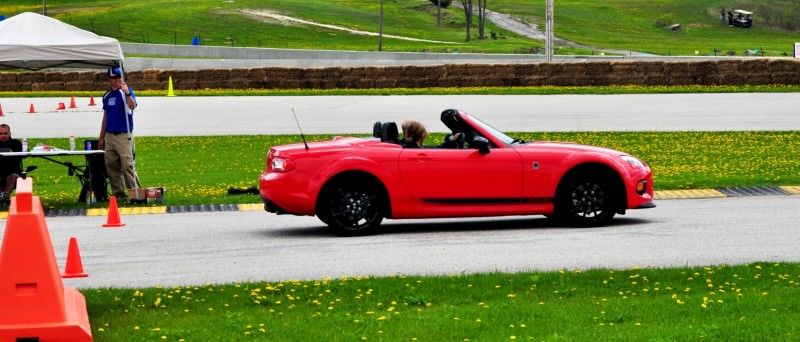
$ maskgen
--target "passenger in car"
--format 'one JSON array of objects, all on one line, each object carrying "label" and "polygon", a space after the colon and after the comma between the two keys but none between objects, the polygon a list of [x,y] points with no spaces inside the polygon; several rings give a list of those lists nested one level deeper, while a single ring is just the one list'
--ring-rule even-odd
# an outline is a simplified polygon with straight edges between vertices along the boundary
[{"label": "passenger in car", "polygon": [[407,148],[423,148],[423,143],[428,134],[426,129],[422,123],[416,120],[410,119],[402,122],[401,126],[403,133],[403,138],[400,142],[400,145]]},{"label": "passenger in car", "polygon": [[[423,143],[428,134],[426,129],[422,123],[416,120],[410,119],[402,122],[401,126],[403,133],[403,139],[398,143],[407,148],[423,148]],[[439,148],[463,148],[464,140],[464,134],[459,132],[452,134],[448,134],[441,145],[437,146]]]}]

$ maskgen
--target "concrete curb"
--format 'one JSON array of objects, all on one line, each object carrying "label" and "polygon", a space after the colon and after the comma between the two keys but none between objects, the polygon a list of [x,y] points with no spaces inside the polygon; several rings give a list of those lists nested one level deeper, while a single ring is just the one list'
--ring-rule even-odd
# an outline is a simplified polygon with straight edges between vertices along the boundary
[{"label": "concrete curb", "polygon": [[[653,197],[657,200],[684,199],[701,199],[731,197],[800,195],[800,186],[761,186],[757,187],[738,187],[711,189],[671,190],[656,191]],[[140,207],[123,207],[119,209],[121,215],[134,215],[205,212],[236,211],[264,211],[262,203],[249,203],[247,204],[215,204],[164,206]],[[45,210],[45,215],[49,217],[64,216],[106,216],[109,211],[105,208],[72,208],[70,209],[55,209]],[[8,212],[4,211],[0,213],[0,219],[7,219]]]}]

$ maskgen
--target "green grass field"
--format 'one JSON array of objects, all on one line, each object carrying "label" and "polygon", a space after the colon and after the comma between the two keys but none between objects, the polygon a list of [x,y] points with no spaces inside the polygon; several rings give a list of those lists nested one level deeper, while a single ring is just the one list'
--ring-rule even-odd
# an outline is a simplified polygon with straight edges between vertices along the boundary
[{"label": "green grass field", "polygon": [[[800,131],[783,132],[592,132],[570,133],[510,133],[516,137],[531,140],[569,141],[613,148],[630,153],[641,158],[651,166],[655,174],[655,186],[656,190],[763,185],[800,185],[800,165],[795,157],[800,154]],[[229,187],[245,188],[257,185],[257,180],[265,165],[265,156],[270,146],[300,142],[299,136],[292,135],[253,136],[188,137],[140,137],[136,139],[137,153],[137,167],[144,186],[165,186],[167,190],[167,204],[215,204],[260,202],[255,195],[228,196],[227,191]],[[66,174],[66,168],[37,159],[34,163],[40,168],[31,174],[35,179],[35,191],[42,199],[44,206],[59,208],[85,206],[76,202],[80,190],[76,179]],[[30,139],[30,144],[44,143],[64,148],[68,145],[66,138],[55,139]],[[331,135],[311,135],[309,141],[329,139]],[[431,144],[441,141],[442,133],[431,135]],[[82,163],[80,158],[73,158],[76,164]]]},{"label": "green grass field", "polygon": [[[106,0],[73,0],[47,3],[49,15],[82,28],[125,41],[188,45],[196,34],[207,45],[315,49],[377,50],[377,38],[353,35],[342,31],[299,25],[285,25],[275,21],[264,21],[241,13],[243,9],[265,10],[318,22],[374,32],[378,30],[379,1],[337,0],[244,0],[228,1],[206,0],[134,1]],[[560,0],[555,3],[556,36],[599,48],[641,51],[664,55],[695,55],[713,55],[716,48],[722,54],[732,51],[741,56],[746,49],[762,49],[769,55],[792,54],[793,43],[797,40],[799,4],[785,0],[658,0],[654,1],[620,0],[598,1]],[[504,39],[465,40],[463,11],[453,6],[446,8],[442,27],[436,28],[435,6],[427,0],[397,0],[385,2],[384,34],[451,42],[459,44],[426,43],[387,39],[383,43],[386,51],[414,51],[528,53],[534,47],[543,47],[543,42],[526,39],[488,24],[485,32],[499,32]],[[490,9],[515,16],[543,26],[545,0],[504,0],[487,2]],[[755,10],[755,23],[752,29],[731,28],[718,22],[719,9],[724,6]],[[41,12],[41,3],[33,1],[7,0],[0,4],[0,14],[10,16],[23,11]],[[589,54],[593,52],[583,49],[559,48],[558,54]],[[683,29],[679,32],[672,32],[666,27],[679,22]],[[472,33],[477,36],[476,23]]]},{"label": "green grass field", "polygon": [[[776,93],[800,92],[800,85],[740,85],[706,86],[692,85],[690,86],[542,86],[520,87],[448,87],[426,88],[382,88],[360,89],[219,89],[175,90],[176,96],[339,96],[362,95],[543,95],[566,94],[657,94],[680,93],[732,93],[753,92]],[[98,91],[53,91],[31,92],[6,92],[0,92],[0,99],[7,97],[68,97],[72,96],[81,97],[98,96]],[[138,90],[136,96],[166,96],[167,90]]]},{"label": "green grass field", "polygon": [[177,341],[233,341],[237,340],[288,341],[373,341],[599,341],[612,340],[652,341],[693,340],[735,341],[800,340],[800,295],[800,265],[793,263],[754,263],[749,265],[659,269],[598,270],[565,270],[550,272],[421,277],[409,276],[326,279],[314,281],[292,281],[136,289],[85,289],[93,336],[98,341],[162,340]]}]

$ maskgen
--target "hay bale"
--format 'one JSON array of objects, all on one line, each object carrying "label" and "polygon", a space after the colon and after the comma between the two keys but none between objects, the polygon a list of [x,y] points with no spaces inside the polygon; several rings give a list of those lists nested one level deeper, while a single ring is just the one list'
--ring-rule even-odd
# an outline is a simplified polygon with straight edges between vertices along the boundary
[{"label": "hay bale", "polygon": [[689,71],[690,75],[698,76],[714,74],[716,73],[716,63],[713,61],[700,61],[696,62],[692,62],[688,63]]},{"label": "hay bale", "polygon": [[722,60],[716,62],[716,68],[717,72],[722,74],[729,73],[734,73],[738,72],[739,68],[743,61],[737,60]]},{"label": "hay bale", "polygon": [[559,74],[562,76],[568,76],[574,78],[580,77],[582,75],[586,73],[587,63],[562,63]]},{"label": "hay bale", "polygon": [[663,67],[663,73],[666,75],[675,76],[679,75],[684,76],[689,74],[689,62],[666,62]]},{"label": "hay bale", "polygon": [[610,62],[589,62],[584,64],[584,69],[585,67],[584,74],[587,75],[597,76],[606,75],[610,75],[612,72],[612,67]]},{"label": "hay bale", "polygon": [[722,75],[721,76],[720,83],[724,85],[744,85],[745,83],[745,78],[743,75],[737,74],[724,74]]},{"label": "hay bale", "polygon": [[549,79],[547,76],[539,75],[533,75],[535,76],[531,76],[525,77],[520,79],[520,86],[544,86],[549,84]]},{"label": "hay bale", "polygon": [[773,79],[771,74],[767,73],[755,73],[746,75],[745,83],[751,85],[765,85],[773,83]]},{"label": "hay bale", "polygon": [[743,61],[739,68],[739,72],[747,74],[762,73],[766,72],[769,70],[767,66],[766,60],[749,60]]},{"label": "hay bale", "polygon": [[618,75],[620,76],[624,75],[637,74],[644,73],[639,69],[640,64],[631,62],[611,62],[610,65],[610,73],[614,75]]},{"label": "hay bale", "polygon": [[514,76],[515,77],[508,77],[498,78],[499,83],[500,82],[501,86],[510,87],[517,87],[522,85],[522,79],[523,78]]},{"label": "hay bale", "polygon": [[549,77],[547,85],[562,86],[579,86],[583,85],[577,78],[570,74],[571,75],[565,74],[561,75],[557,75]]},{"label": "hay bale", "polygon": [[767,64],[767,68],[770,72],[774,73],[787,72],[800,72],[800,62],[793,60],[770,60]]},{"label": "hay bale", "polygon": [[657,74],[662,76],[665,72],[665,62],[659,61],[647,62],[637,62],[638,68],[643,74],[648,75]]},{"label": "hay bale", "polygon": [[385,78],[381,79],[378,79],[374,81],[374,86],[377,88],[392,88],[396,87],[397,81],[398,80],[392,79]]},{"label": "hay bale", "polygon": [[772,80],[774,84],[795,85],[800,84],[800,73],[794,72],[777,72],[772,74]]},{"label": "hay bale", "polygon": [[644,76],[643,85],[657,86],[660,85],[667,85],[669,81],[667,76],[662,74],[649,74],[651,75],[646,75]]},{"label": "hay bale", "polygon": [[494,75],[487,75],[487,77],[473,77],[471,78],[474,83],[467,86],[474,86],[495,87],[499,87],[505,85],[502,78],[499,78]]}]

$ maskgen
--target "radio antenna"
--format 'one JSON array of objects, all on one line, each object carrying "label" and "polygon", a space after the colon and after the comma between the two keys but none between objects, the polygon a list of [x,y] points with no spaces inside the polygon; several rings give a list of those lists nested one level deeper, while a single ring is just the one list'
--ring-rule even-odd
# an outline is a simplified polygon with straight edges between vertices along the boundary
[{"label": "radio antenna", "polygon": [[291,109],[298,127],[302,139],[305,147],[305,150],[308,151],[309,149],[309,147],[307,143],[303,133],[296,114],[293,108],[293,106]]}]

